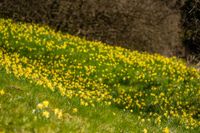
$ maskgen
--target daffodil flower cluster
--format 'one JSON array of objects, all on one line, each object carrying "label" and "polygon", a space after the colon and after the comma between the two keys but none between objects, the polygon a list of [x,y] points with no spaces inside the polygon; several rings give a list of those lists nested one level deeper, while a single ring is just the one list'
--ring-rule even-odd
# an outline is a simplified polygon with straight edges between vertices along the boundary
[{"label": "daffodil flower cluster", "polygon": [[[144,116],[155,118],[155,123],[159,124],[162,120],[171,119],[176,119],[182,124],[194,128],[200,126],[199,116],[200,112],[199,102],[200,100],[200,72],[194,68],[187,67],[184,62],[173,57],[167,58],[157,54],[152,55],[147,53],[141,53],[118,47],[109,46],[100,42],[90,41],[55,31],[46,26],[41,26],[34,24],[17,23],[10,20],[0,19],[0,66],[8,73],[15,75],[15,77],[28,80],[32,83],[46,87],[53,91],[59,91],[61,95],[70,99],[75,97],[79,99],[81,105],[86,106],[94,106],[98,103],[109,106],[114,105],[131,112],[140,112]],[[48,113],[44,113],[44,116],[48,117]],[[43,103],[37,108],[42,108]],[[54,111],[58,114],[58,111]]]},{"label": "daffodil flower cluster", "polygon": [[[51,114],[55,114],[53,115],[55,116],[59,119],[62,119],[63,117],[63,111],[62,110],[57,108],[53,109],[52,107],[49,107],[49,101],[45,100],[43,102],[39,103],[38,103],[36,108],[38,111],[37,112],[42,112],[42,116],[46,118],[49,118]],[[35,110],[33,111],[36,112]]]},{"label": "daffodil flower cluster", "polygon": [[37,109],[40,111],[38,112],[42,111],[42,116],[46,118],[49,118],[50,116],[49,110],[48,112],[47,110],[49,106],[49,102],[46,100],[41,103],[38,103],[37,105]]}]

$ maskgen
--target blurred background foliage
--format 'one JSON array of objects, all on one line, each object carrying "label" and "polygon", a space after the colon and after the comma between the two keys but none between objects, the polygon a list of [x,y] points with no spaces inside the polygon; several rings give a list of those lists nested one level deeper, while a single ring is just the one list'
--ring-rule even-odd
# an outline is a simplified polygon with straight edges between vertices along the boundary
[{"label": "blurred background foliage", "polygon": [[113,45],[117,45],[131,49],[153,53],[159,53],[166,56],[175,56],[185,58],[191,57],[189,55],[199,56],[200,52],[200,0],[126,0],[51,0],[1,0],[0,5],[0,17],[7,18],[12,18],[12,20],[38,23],[47,24],[56,30],[58,30],[83,37],[85,37],[90,40],[98,40]]}]

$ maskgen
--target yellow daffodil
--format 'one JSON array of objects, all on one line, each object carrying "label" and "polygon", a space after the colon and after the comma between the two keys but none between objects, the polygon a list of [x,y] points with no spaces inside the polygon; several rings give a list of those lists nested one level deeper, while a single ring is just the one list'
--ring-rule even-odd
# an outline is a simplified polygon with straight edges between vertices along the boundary
[{"label": "yellow daffodil", "polygon": [[73,108],[72,112],[75,113],[79,112],[78,111],[78,109],[77,108]]},{"label": "yellow daffodil", "polygon": [[43,107],[48,107],[49,103],[47,100],[46,100],[41,103],[45,106]]},{"label": "yellow daffodil", "polygon": [[143,129],[143,133],[148,133],[148,131],[145,127],[145,129]]},{"label": "yellow daffodil", "polygon": [[42,116],[46,117],[44,118],[49,118],[50,114],[48,111],[44,111],[42,114]]},{"label": "yellow daffodil", "polygon": [[4,95],[5,93],[5,92],[2,88],[0,91],[0,95]]},{"label": "yellow daffodil", "polygon": [[170,131],[168,127],[166,127],[161,131],[164,133],[170,133]]},{"label": "yellow daffodil", "polygon": [[38,110],[39,109],[43,109],[44,107],[44,105],[40,103],[38,104],[37,105]]}]

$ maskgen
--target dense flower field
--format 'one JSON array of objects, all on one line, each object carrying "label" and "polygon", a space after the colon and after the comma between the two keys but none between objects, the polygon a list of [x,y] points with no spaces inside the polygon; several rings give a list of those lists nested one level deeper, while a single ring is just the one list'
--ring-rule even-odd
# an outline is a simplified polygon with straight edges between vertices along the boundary
[{"label": "dense flower field", "polygon": [[152,55],[145,53],[140,53],[136,51],[131,51],[123,48],[108,46],[100,42],[93,42],[66,34],[55,32],[47,26],[41,26],[34,24],[26,24],[9,20],[0,19],[0,68],[5,69],[7,73],[13,73],[17,78],[29,80],[32,83],[46,87],[53,91],[59,91],[61,95],[70,98],[78,98],[81,106],[94,106],[97,104],[101,104],[109,106],[116,106],[125,110],[140,113],[140,120],[153,120],[155,124],[159,124],[163,121],[175,120],[186,128],[196,128],[200,126],[200,72],[193,68],[186,67],[185,63],[175,58],[167,58],[156,54]]}]

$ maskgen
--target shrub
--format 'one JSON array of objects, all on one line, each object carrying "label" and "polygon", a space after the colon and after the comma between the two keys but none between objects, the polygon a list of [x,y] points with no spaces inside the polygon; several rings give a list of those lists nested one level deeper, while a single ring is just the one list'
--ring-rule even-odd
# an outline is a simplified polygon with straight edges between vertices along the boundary
[{"label": "shrub", "polygon": [[36,0],[32,1],[28,0],[5,0],[1,3],[0,10],[0,17],[7,17],[12,18],[15,20],[20,20],[28,22],[35,22],[44,23],[48,24],[56,29],[75,35],[83,36],[91,40],[100,40],[109,44],[115,45],[117,44],[124,47],[132,49],[136,49],[142,51],[147,51],[153,53],[158,53],[169,56],[176,55],[181,56],[183,51],[180,38],[180,34],[181,30],[179,27],[180,18],[180,14],[177,10],[171,9],[166,5],[159,0],[111,0],[113,1],[105,0],[58,0]]},{"label": "shrub", "polygon": [[184,43],[187,50],[187,53],[188,55],[191,54],[200,56],[200,1],[198,0],[185,0],[185,4],[184,5],[181,9],[182,9],[182,22],[184,30]]}]

